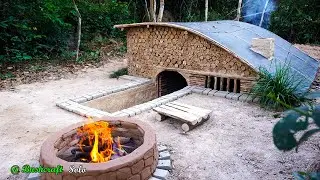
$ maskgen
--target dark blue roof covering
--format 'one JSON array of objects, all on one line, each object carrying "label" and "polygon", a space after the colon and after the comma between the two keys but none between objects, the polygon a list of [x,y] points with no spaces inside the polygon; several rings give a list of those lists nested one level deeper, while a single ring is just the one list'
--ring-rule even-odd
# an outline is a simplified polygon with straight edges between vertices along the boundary
[{"label": "dark blue roof covering", "polygon": [[[143,25],[148,25],[169,26],[187,30],[188,31],[193,32],[220,46],[236,56],[253,68],[258,71],[260,67],[264,67],[273,73],[275,70],[275,64],[289,64],[291,69],[297,80],[302,79],[303,81],[300,87],[301,92],[307,90],[310,86],[314,79],[319,66],[319,62],[298,49],[288,42],[275,34],[267,30],[257,26],[243,22],[227,20],[222,21],[200,22],[179,22],[157,23],[145,23],[131,24],[123,27],[131,27]],[[274,58],[273,60],[269,60],[259,54],[254,52],[250,48],[252,38],[275,38],[275,47]],[[121,27],[121,25],[116,27]]]}]

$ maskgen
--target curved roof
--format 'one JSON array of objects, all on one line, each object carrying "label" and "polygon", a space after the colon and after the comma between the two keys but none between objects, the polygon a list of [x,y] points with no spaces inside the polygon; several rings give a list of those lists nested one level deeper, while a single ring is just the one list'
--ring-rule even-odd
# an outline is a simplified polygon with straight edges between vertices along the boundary
[{"label": "curved roof", "polygon": [[[172,27],[188,31],[198,35],[223,48],[234,55],[254,69],[258,71],[260,67],[264,67],[274,73],[276,68],[275,64],[289,64],[292,72],[297,80],[303,80],[300,86],[300,91],[304,91],[309,88],[314,79],[319,66],[319,62],[298,49],[288,42],[275,34],[267,30],[257,26],[243,22],[227,20],[223,21],[197,22],[172,22],[162,23],[149,22],[132,24],[116,25],[115,28],[126,28],[144,26],[165,26]],[[269,60],[259,54],[254,52],[250,48],[252,38],[274,38],[275,40],[274,60]]]}]

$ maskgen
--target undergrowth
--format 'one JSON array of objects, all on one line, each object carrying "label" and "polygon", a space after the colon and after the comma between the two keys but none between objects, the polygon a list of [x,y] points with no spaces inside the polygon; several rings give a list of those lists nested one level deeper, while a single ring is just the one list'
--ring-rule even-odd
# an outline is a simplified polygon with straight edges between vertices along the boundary
[{"label": "undergrowth", "polygon": [[109,77],[112,78],[118,78],[123,75],[127,75],[128,73],[128,69],[126,68],[120,68],[122,69],[117,69],[119,70],[112,72],[114,73],[111,73]]},{"label": "undergrowth", "polygon": [[303,94],[298,94],[299,86],[301,84],[301,80],[297,80],[294,76],[290,74],[290,70],[288,65],[277,65],[274,73],[269,72],[266,68],[260,68],[259,73],[259,78],[254,86],[251,91],[254,97],[261,97],[259,102],[262,107],[278,110],[288,109],[284,105],[278,102],[282,102],[292,107],[300,106],[305,100]]}]

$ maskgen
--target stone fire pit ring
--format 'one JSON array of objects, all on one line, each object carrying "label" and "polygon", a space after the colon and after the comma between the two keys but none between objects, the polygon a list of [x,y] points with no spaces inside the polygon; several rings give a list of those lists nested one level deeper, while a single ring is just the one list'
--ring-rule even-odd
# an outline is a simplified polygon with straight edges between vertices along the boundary
[{"label": "stone fire pit ring", "polygon": [[[40,157],[40,164],[45,167],[56,167],[59,165],[63,166],[64,171],[62,174],[48,173],[41,174],[41,179],[54,179],[83,180],[87,179],[94,180],[107,180],[105,179],[120,180],[124,179],[133,180],[144,180],[150,178],[157,167],[159,154],[157,148],[156,135],[152,127],[145,123],[137,120],[125,118],[104,117],[97,119],[92,120],[94,121],[107,121],[111,125],[121,126],[126,129],[134,129],[143,134],[143,143],[136,149],[128,155],[103,163],[93,163],[71,162],[62,159],[57,156],[58,150],[65,147],[70,143],[66,139],[76,133],[76,129],[84,125],[84,122],[77,123],[65,128],[49,137],[44,143],[41,148]],[[85,173],[68,173],[70,166],[79,167],[80,165],[87,170]]]}]

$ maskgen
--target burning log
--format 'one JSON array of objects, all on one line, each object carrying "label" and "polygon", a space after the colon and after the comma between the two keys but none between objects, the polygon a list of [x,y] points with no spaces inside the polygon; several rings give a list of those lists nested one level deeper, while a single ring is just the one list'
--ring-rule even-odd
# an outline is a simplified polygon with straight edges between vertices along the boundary
[{"label": "burning log", "polygon": [[137,147],[141,145],[143,141],[141,132],[137,132],[140,130],[134,129],[134,125],[129,126],[129,129],[123,128],[122,129],[121,124],[118,126],[110,126],[105,120],[100,122],[95,122],[87,124],[73,131],[63,134],[62,141],[59,145],[60,148],[57,154],[57,156],[61,158],[70,162],[78,162],[97,163],[104,162],[118,158],[126,155],[134,151]]}]

